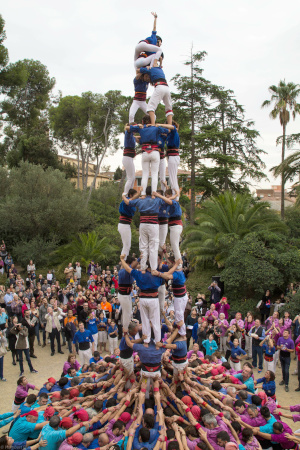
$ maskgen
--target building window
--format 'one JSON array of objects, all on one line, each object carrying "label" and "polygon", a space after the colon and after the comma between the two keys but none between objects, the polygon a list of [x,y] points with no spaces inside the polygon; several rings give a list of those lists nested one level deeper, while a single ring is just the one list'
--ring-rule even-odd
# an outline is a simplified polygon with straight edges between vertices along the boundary
[{"label": "building window", "polygon": [[137,178],[137,186],[139,186],[140,188],[141,184],[141,178]]}]

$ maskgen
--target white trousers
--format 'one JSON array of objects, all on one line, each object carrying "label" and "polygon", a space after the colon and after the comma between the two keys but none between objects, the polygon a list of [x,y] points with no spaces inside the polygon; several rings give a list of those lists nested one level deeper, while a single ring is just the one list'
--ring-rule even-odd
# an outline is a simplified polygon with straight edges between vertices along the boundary
[{"label": "white trousers", "polygon": [[[135,48],[134,61],[134,65],[135,69],[142,67],[145,67],[149,65],[152,67],[155,59],[159,59],[162,53],[162,50],[158,46],[146,43],[147,42],[139,42]],[[145,58],[138,58],[141,52],[146,52],[155,53]]]},{"label": "white trousers", "polygon": [[127,156],[123,156],[122,163],[125,169],[126,173],[126,182],[124,188],[124,194],[127,195],[129,190],[133,188],[135,180],[135,173],[134,158]]},{"label": "white trousers", "polygon": [[279,356],[280,350],[277,350],[273,356],[274,366],[276,368],[277,363],[279,360]]},{"label": "white trousers", "polygon": [[118,226],[118,232],[120,233],[122,241],[123,246],[122,249],[121,254],[126,256],[126,258],[129,254],[131,246],[131,226],[128,224],[123,224],[119,223]]},{"label": "white trousers", "polygon": [[160,224],[159,227],[159,251],[162,251],[163,249],[163,247],[166,241],[166,239],[168,232],[168,225],[167,223],[165,224]]},{"label": "white trousers", "polygon": [[158,183],[158,175],[160,160],[160,155],[158,151],[154,150],[149,153],[145,152],[142,153],[142,178],[141,182],[142,190],[142,195],[145,195],[149,177],[151,167],[151,185],[152,191],[156,191]]},{"label": "white trousers", "polygon": [[141,223],[139,229],[139,249],[142,254],[141,259],[141,270],[146,270],[146,265],[147,259],[149,259],[151,270],[156,270],[157,266],[158,258],[159,234],[159,225],[155,224]]},{"label": "white trousers", "polygon": [[[97,350],[98,342],[98,332],[92,335],[94,340],[94,347],[95,351]],[[91,347],[92,349],[92,345],[91,343]]]},{"label": "white trousers", "polygon": [[264,359],[265,370],[267,371],[271,371],[275,373],[275,369],[274,360],[269,362]]},{"label": "white trousers", "polygon": [[162,312],[164,311],[165,295],[165,284],[159,286],[158,291],[158,295],[160,311],[160,316],[162,320]]},{"label": "white trousers", "polygon": [[161,181],[166,182],[166,162],[165,158],[161,159],[160,158],[159,169],[159,174],[161,189],[163,192],[164,194],[166,189],[166,188],[164,184]]},{"label": "white trousers", "polygon": [[229,358],[230,365],[232,369],[236,371],[240,371],[241,369],[241,364],[240,362],[236,363],[235,363],[230,359]]},{"label": "white trousers", "polygon": [[151,111],[155,112],[157,108],[161,101],[164,103],[165,107],[166,116],[171,115],[173,115],[172,106],[171,96],[169,87],[165,85],[157,85],[154,89],[154,90],[152,94],[148,103],[147,112]]},{"label": "white trousers", "polygon": [[91,349],[84,350],[80,350],[79,348],[79,357],[81,365],[85,364],[89,364],[89,362],[92,357],[92,353]]},{"label": "white trousers", "polygon": [[118,348],[118,338],[116,337],[113,338],[109,336],[108,338],[109,346],[109,351],[111,355],[113,354],[115,349]]},{"label": "white trousers", "polygon": [[146,114],[147,114],[147,105],[146,101],[133,100],[133,101],[130,108],[129,115],[129,124],[134,122],[136,112],[140,109]]},{"label": "white trousers", "polygon": [[141,297],[140,300],[140,309],[142,325],[142,333],[147,336],[144,342],[149,344],[151,337],[151,324],[154,334],[154,339],[155,343],[161,341],[160,313],[159,302],[158,298],[145,298]]},{"label": "white trousers", "polygon": [[174,375],[178,375],[178,373],[184,370],[187,366],[189,362],[188,359],[186,362],[182,363],[180,363],[178,364],[173,361],[172,360],[172,364],[174,371]]},{"label": "white trousers", "polygon": [[127,329],[132,317],[132,300],[130,295],[125,295],[118,293],[118,296],[119,302],[122,308],[122,314],[121,318],[123,327]]},{"label": "white trousers", "polygon": [[245,334],[245,350],[248,354],[249,357],[252,358],[252,337],[249,336]]},{"label": "white trousers", "polygon": [[130,376],[134,371],[134,361],[133,357],[132,357],[125,359],[124,359],[120,357],[119,359],[120,363],[124,369],[125,368],[128,372]]},{"label": "white trousers", "polygon": [[182,225],[174,225],[169,227],[170,231],[170,243],[174,254],[175,260],[177,260],[181,258],[180,247],[179,249],[180,237],[183,229]]},{"label": "white trousers", "polygon": [[[175,191],[179,191],[178,176],[177,177],[178,171],[178,167],[180,163],[180,157],[178,156],[169,156],[168,159],[168,167],[169,177],[169,181],[171,188],[174,192],[175,194]],[[176,200],[179,200],[179,197],[177,197]]]},{"label": "white trousers", "polygon": [[[175,323],[177,323],[183,320],[184,321],[184,314],[187,302],[188,302],[188,298],[186,294],[182,297],[175,297],[174,295],[174,301],[175,319]],[[186,335],[186,327],[184,322],[183,324],[179,329],[178,332],[181,335]]]},{"label": "white trousers", "polygon": [[227,337],[225,336],[221,336],[220,339],[220,352],[222,352],[226,353],[227,349],[227,344],[226,346],[227,341]]}]

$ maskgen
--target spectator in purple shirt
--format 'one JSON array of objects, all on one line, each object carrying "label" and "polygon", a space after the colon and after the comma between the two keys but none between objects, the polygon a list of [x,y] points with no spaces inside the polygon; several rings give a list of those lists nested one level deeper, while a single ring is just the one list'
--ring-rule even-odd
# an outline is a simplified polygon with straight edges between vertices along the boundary
[{"label": "spectator in purple shirt", "polygon": [[291,354],[294,350],[295,346],[293,340],[288,336],[290,335],[289,330],[283,330],[283,336],[278,339],[277,344],[277,348],[280,352],[279,356],[282,370],[282,381],[278,385],[285,385],[285,391],[288,392],[289,390],[288,383],[289,385],[289,370],[291,359]]},{"label": "spectator in purple shirt", "polygon": [[215,307],[218,314],[223,313],[224,313],[226,321],[227,319],[228,321],[228,312],[230,308],[230,306],[227,301],[227,297],[222,297],[221,301],[217,303],[216,303]]}]

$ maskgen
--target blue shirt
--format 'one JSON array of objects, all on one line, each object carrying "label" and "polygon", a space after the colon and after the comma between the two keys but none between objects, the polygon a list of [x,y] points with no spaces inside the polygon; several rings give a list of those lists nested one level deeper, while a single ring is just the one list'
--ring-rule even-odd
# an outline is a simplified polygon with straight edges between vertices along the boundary
[{"label": "blue shirt", "polygon": [[[108,327],[108,334],[115,332],[116,334],[115,338],[116,337],[117,337],[118,332],[118,328],[116,324],[113,328],[111,325]],[[115,336],[111,336],[109,337],[113,337]]]},{"label": "blue shirt", "polygon": [[[48,424],[43,427],[41,435],[41,440],[47,440],[47,445],[42,449],[49,450],[57,450],[62,442],[66,439],[66,430],[59,428],[56,430],[52,428],[49,424]],[[80,430],[77,431],[80,432]]]},{"label": "blue shirt", "polygon": [[100,356],[100,359],[99,360],[95,360],[95,358],[94,357],[90,358],[89,362],[90,364],[93,363],[97,364],[97,363],[103,359],[104,358]]},{"label": "blue shirt", "polygon": [[151,36],[146,38],[145,40],[150,44],[155,45],[157,45],[157,36],[156,38],[157,31],[152,31],[152,32]]},{"label": "blue shirt", "polygon": [[132,206],[130,201],[130,205],[126,205],[126,204],[123,199],[119,206],[119,212],[122,216],[123,215],[130,217],[133,217],[134,214],[136,210],[137,209]]},{"label": "blue shirt", "polygon": [[90,319],[87,323],[87,330],[89,330],[90,331],[92,335],[97,334],[98,332],[97,324],[99,323],[99,320],[95,318],[94,319]]},{"label": "blue shirt", "polygon": [[124,139],[124,148],[133,149],[135,149],[136,141],[136,140],[133,133],[129,131],[126,130],[125,132]]},{"label": "blue shirt", "polygon": [[27,441],[32,434],[33,434],[35,429],[36,423],[32,423],[27,421],[27,417],[26,416],[24,417],[20,417],[13,425],[9,433],[9,436],[13,438],[16,442]]},{"label": "blue shirt", "polygon": [[175,126],[174,125],[174,129],[170,131],[170,132],[167,137],[166,144],[168,148],[174,148],[178,149],[180,146],[180,140],[178,132]]},{"label": "blue shirt", "polygon": [[165,128],[152,126],[148,127],[145,124],[143,128],[141,128],[138,126],[131,125],[130,127],[130,131],[139,133],[141,137],[140,142],[141,145],[146,144],[154,144],[161,145],[164,143],[169,132],[169,130]]},{"label": "blue shirt", "polygon": [[259,430],[264,433],[271,434],[273,434],[273,424],[277,421],[271,413],[271,418],[269,419],[265,425],[259,427]]},{"label": "blue shirt", "polygon": [[177,357],[183,357],[187,355],[187,342],[185,341],[177,341],[172,343],[176,345],[176,349],[172,349],[171,351],[172,355],[176,356]]},{"label": "blue shirt", "polygon": [[181,218],[182,214],[182,211],[180,206],[178,202],[174,200],[172,200],[172,205],[168,205],[167,208],[169,215],[170,219],[172,217],[176,217],[180,216]]},{"label": "blue shirt", "polygon": [[186,278],[183,272],[181,271],[175,271],[173,274],[173,285],[179,285],[183,286],[185,284]]},{"label": "blue shirt", "polygon": [[130,201],[129,205],[138,207],[139,211],[142,213],[154,214],[158,214],[161,206],[165,206],[166,204],[163,200],[157,197],[153,198],[150,196],[146,196],[144,199],[140,198],[133,200]]},{"label": "blue shirt", "polygon": [[206,355],[212,355],[218,348],[218,346],[215,340],[210,341],[211,340],[207,340],[209,339],[202,341],[202,345],[205,349],[206,351]]},{"label": "blue shirt", "polygon": [[266,378],[264,377],[257,379],[257,383],[263,383],[262,386],[263,389],[267,395],[267,396],[271,396],[275,395],[276,387],[275,381],[266,381]]},{"label": "blue shirt", "polygon": [[74,336],[73,343],[91,342],[94,342],[93,336],[89,330],[84,330],[83,332],[77,331]]},{"label": "blue shirt", "polygon": [[166,218],[168,217],[168,213],[167,206],[168,206],[165,202],[163,206],[162,204],[159,209],[158,216],[160,218]]},{"label": "blue shirt", "polygon": [[133,276],[124,269],[123,268],[119,270],[118,275],[118,279],[119,285],[132,285],[134,281],[134,280]]},{"label": "blue shirt", "polygon": [[276,351],[275,346],[271,348],[266,344],[263,344],[262,348],[265,353],[266,356],[272,356],[274,355]]},{"label": "blue shirt", "polygon": [[5,324],[7,319],[8,319],[8,315],[4,312],[0,314],[0,324]]},{"label": "blue shirt", "polygon": [[137,286],[143,291],[151,289],[156,289],[164,283],[164,279],[154,276],[148,271],[144,274],[140,271],[134,269],[130,272],[136,281]]},{"label": "blue shirt", "polygon": [[138,354],[142,363],[145,364],[149,363],[150,364],[160,364],[162,355],[166,350],[165,348],[159,348],[157,349],[153,341],[151,340],[149,344],[149,347],[144,347],[144,345],[142,344],[133,344],[133,351],[138,352]]},{"label": "blue shirt", "polygon": [[233,342],[229,341],[229,344],[231,348],[231,357],[236,360],[237,358],[237,356],[244,355],[246,355],[246,352],[238,346],[236,347],[235,348]]},{"label": "blue shirt", "polygon": [[6,293],[4,297],[4,301],[6,305],[11,302],[13,301],[13,294]]},{"label": "blue shirt", "polygon": [[140,68],[140,73],[144,74],[148,74],[150,77],[151,82],[154,83],[157,81],[162,80],[166,80],[165,75],[163,71],[160,67],[153,67],[149,69],[148,69],[144,67]]},{"label": "blue shirt", "polygon": [[135,78],[134,78],[133,82],[134,84],[134,88],[135,92],[146,92],[148,89],[149,83],[145,81],[143,81],[140,77],[139,79]]},{"label": "blue shirt", "polygon": [[238,374],[235,374],[234,377],[238,379],[245,385],[246,385],[246,390],[254,394],[255,393],[254,382],[253,378],[252,377],[248,378],[245,382],[243,379],[243,377],[242,373]]}]

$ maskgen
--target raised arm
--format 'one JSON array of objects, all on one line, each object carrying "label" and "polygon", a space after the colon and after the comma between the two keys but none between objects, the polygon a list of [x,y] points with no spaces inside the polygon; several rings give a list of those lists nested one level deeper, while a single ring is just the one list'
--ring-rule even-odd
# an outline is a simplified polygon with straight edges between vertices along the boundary
[{"label": "raised arm", "polygon": [[157,18],[157,14],[156,12],[152,12],[150,13],[154,16],[153,31],[156,31]]},{"label": "raised arm", "polygon": [[126,272],[131,273],[132,269],[133,270],[125,261],[125,255],[121,255],[120,258],[122,266],[126,271]]}]

